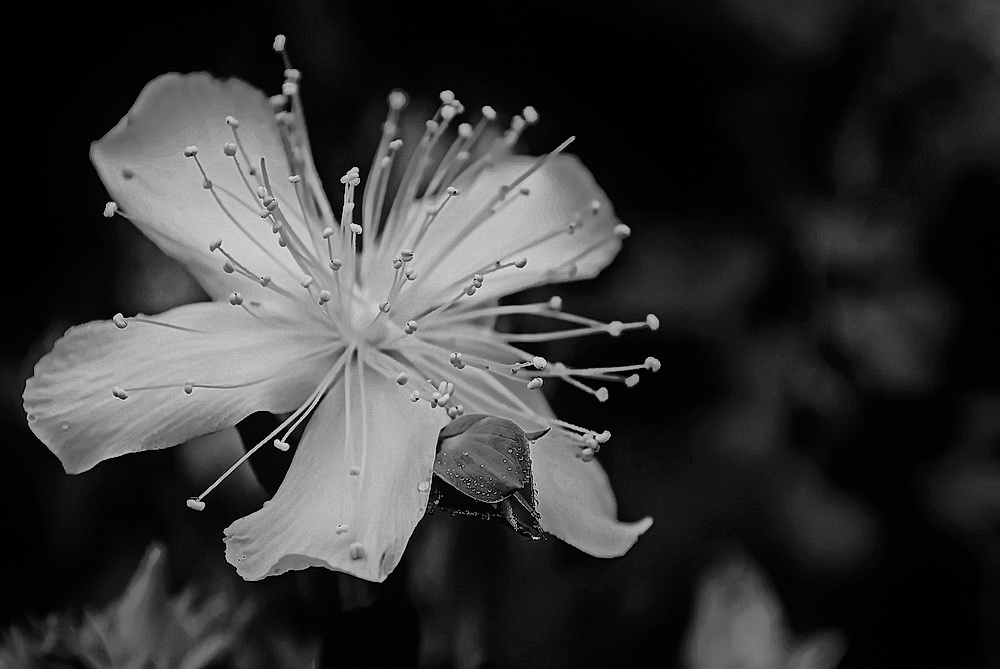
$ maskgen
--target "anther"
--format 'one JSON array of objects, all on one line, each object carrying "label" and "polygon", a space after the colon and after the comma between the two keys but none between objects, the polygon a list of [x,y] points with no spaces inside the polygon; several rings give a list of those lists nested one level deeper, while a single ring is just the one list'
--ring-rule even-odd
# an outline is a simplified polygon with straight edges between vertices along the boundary
[{"label": "anther", "polygon": [[416,280],[417,276],[417,272],[412,269],[408,269],[404,274],[405,278],[410,281]]},{"label": "anther", "polygon": [[103,212],[103,216],[106,218],[112,218],[118,210],[118,206],[117,203],[113,201],[109,201],[105,206]]},{"label": "anther", "polygon": [[358,543],[352,543],[348,549],[348,554],[352,560],[360,560],[364,558],[366,554],[365,548],[362,544]]},{"label": "anther", "polygon": [[627,225],[620,223],[615,226],[614,230],[614,234],[620,238],[624,239],[629,237],[631,233],[631,229]]},{"label": "anther", "polygon": [[318,302],[321,306],[329,302],[331,298],[331,294],[329,290],[324,289],[319,292]]},{"label": "anther", "polygon": [[458,189],[453,186],[449,186],[446,190],[447,194],[451,196],[457,196],[461,193]]},{"label": "anther", "polygon": [[600,200],[593,199],[595,200],[591,200],[590,206],[592,215],[595,215],[599,213],[601,206]]},{"label": "anther", "polygon": [[191,509],[196,511],[200,511],[204,510],[206,506],[205,502],[195,498],[190,498],[186,500],[186,505]]},{"label": "anther", "polygon": [[388,313],[390,310],[390,305],[388,301],[384,301],[379,304],[379,308],[380,312],[384,313]]},{"label": "anther", "polygon": [[[364,232],[362,226],[356,223],[351,223],[349,227],[352,234],[356,235],[360,235]],[[353,204],[352,202],[348,204]],[[345,207],[346,210],[346,204]]]},{"label": "anther", "polygon": [[183,153],[185,157],[189,158],[193,158],[197,155],[199,150],[197,146],[192,145],[185,148]]},{"label": "anther", "polygon": [[184,392],[189,395],[193,393],[194,385],[193,381],[186,381],[183,387]]},{"label": "anther", "polygon": [[660,322],[658,318],[653,314],[648,314],[646,318],[646,323],[650,330],[654,331],[658,330],[660,326]]},{"label": "anther", "polygon": [[418,402],[421,398],[421,394],[419,391],[415,390],[411,392],[410,397],[411,402]]},{"label": "anther", "polygon": [[414,254],[413,249],[402,249],[400,252],[400,258],[405,262],[409,262],[413,260]]},{"label": "anther", "polygon": [[661,367],[661,363],[657,358],[651,357],[646,357],[644,364],[645,368],[653,372],[657,372]]},{"label": "anther", "polygon": [[239,121],[233,116],[230,115],[225,117],[225,121],[231,128],[238,129],[240,125]]},{"label": "anther", "polygon": [[112,390],[112,394],[117,398],[121,400],[127,400],[128,396],[127,392],[122,388],[116,385]]},{"label": "anther", "polygon": [[515,267],[520,269],[525,267],[528,261],[526,257],[523,257],[514,262]]},{"label": "anther", "polygon": [[496,111],[489,105],[482,107],[481,112],[484,118],[490,121],[496,120],[497,115]]},{"label": "anther", "polygon": [[395,377],[395,382],[400,385],[405,385],[409,381],[408,377],[405,373],[401,372]]},{"label": "anther", "polygon": [[640,379],[639,374],[632,374],[625,378],[624,382],[626,386],[630,388],[635,386],[639,383]]},{"label": "anther", "polygon": [[609,397],[609,393],[606,387],[601,387],[596,390],[594,394],[598,401],[603,403],[607,401]]},{"label": "anther", "polygon": [[279,34],[275,36],[273,44],[273,50],[279,53],[283,51],[285,47],[286,39],[285,35]]},{"label": "anther", "polygon": [[531,125],[538,122],[539,118],[538,112],[531,106],[526,106],[522,112],[523,117],[527,124]]},{"label": "anther", "polygon": [[401,269],[403,265],[403,259],[398,257],[393,259],[392,263],[392,267],[397,270]]},{"label": "anther", "polygon": [[411,335],[418,330],[418,324],[415,320],[411,320],[406,323],[404,327],[404,331],[407,335]]},{"label": "anther", "polygon": [[289,68],[284,71],[284,75],[286,80],[297,83],[301,78],[301,71],[297,69],[293,68]]},{"label": "anther", "polygon": [[228,274],[231,274],[235,272],[235,269],[231,262],[227,261],[223,264],[223,271]]},{"label": "anther", "polygon": [[234,306],[238,306],[243,304],[243,298],[239,292],[232,292],[229,297],[229,302]]},{"label": "anther", "polygon": [[541,388],[543,384],[543,379],[539,377],[533,377],[527,384],[528,390],[535,390]]},{"label": "anther", "polygon": [[286,452],[290,449],[290,445],[285,441],[281,439],[273,439],[273,446],[277,449],[283,452]]},{"label": "anther", "polygon": [[601,433],[594,435],[594,438],[598,444],[603,444],[610,440],[612,434],[606,430]]},{"label": "anther", "polygon": [[589,462],[593,460],[595,455],[595,451],[591,448],[588,447],[581,450],[579,455],[580,459],[585,462]]},{"label": "anther", "polygon": [[123,315],[120,311],[113,316],[112,320],[115,326],[119,329],[125,329],[127,326],[127,321]]},{"label": "anther", "polygon": [[217,238],[209,244],[209,249],[211,253],[221,248],[222,244],[222,238]]},{"label": "anther", "polygon": [[223,150],[224,154],[229,157],[235,157],[237,153],[237,148],[236,143],[231,142],[224,144]]},{"label": "anther", "polygon": [[617,337],[621,335],[624,330],[624,322],[616,320],[609,323],[605,326],[606,332],[613,337]]},{"label": "anther", "polygon": [[343,262],[339,259],[331,259],[329,263],[330,267],[333,271],[338,271],[343,267]]},{"label": "anther", "polygon": [[548,300],[548,305],[549,309],[556,311],[561,311],[563,306],[563,299],[559,296],[553,296]]},{"label": "anther", "polygon": [[302,279],[301,283],[302,287],[307,289],[313,284],[314,280],[312,276],[307,275]]},{"label": "anther", "polygon": [[406,106],[407,100],[406,94],[399,90],[393,90],[388,97],[388,103],[391,109],[397,111],[401,110]]}]

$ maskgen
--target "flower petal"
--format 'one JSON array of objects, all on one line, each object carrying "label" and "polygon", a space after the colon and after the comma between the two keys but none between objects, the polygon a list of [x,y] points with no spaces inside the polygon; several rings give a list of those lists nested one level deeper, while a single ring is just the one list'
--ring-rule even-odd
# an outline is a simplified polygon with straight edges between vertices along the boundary
[{"label": "flower petal", "polygon": [[[290,173],[271,104],[262,92],[239,80],[220,81],[200,72],[188,75],[166,74],[148,83],[126,117],[91,149],[91,157],[109,192],[133,223],[169,255],[183,263],[213,298],[220,298],[237,289],[252,295],[265,290],[242,277],[221,272],[224,257],[209,251],[209,244],[221,237],[225,249],[256,274],[269,276],[279,285],[293,288],[303,275],[288,251],[280,248],[269,224],[260,218],[261,202],[248,190],[231,158],[223,153],[223,146],[235,140],[226,120],[228,114],[239,120],[239,137],[255,167],[261,157],[265,157],[276,199],[307,245],[312,241],[304,225],[293,186],[286,181]],[[199,146],[198,157],[215,187],[207,191],[195,161],[184,156],[186,146]],[[213,196],[214,192],[243,229],[235,225]],[[237,154],[245,172],[249,167],[241,154]],[[254,177],[247,175],[252,188],[258,188]]]},{"label": "flower petal", "polygon": [[595,557],[615,557],[624,555],[653,522],[649,516],[635,522],[621,522],[617,520],[617,505],[607,475],[596,461],[584,462],[575,456],[579,449],[568,441],[554,436],[544,437],[534,444],[531,453],[538,499],[537,509],[541,516],[543,529],[577,548]]},{"label": "flower petal", "polygon": [[[523,269],[511,267],[489,274],[473,299],[487,301],[539,284],[593,277],[609,263],[620,249],[621,241],[614,231],[618,222],[607,197],[581,162],[575,156],[559,155],[550,160],[520,185],[529,191],[528,195],[507,196],[511,200],[467,235],[459,239],[460,231],[484,208],[503,186],[510,184],[534,164],[534,158],[519,156],[510,157],[487,167],[443,208],[416,249],[415,262],[423,276],[416,283],[419,307],[426,307],[454,297],[465,285],[453,286],[456,281],[468,283],[473,273],[482,271],[498,261],[509,262],[525,257],[528,262]],[[566,228],[578,216],[579,222],[573,234],[561,233],[540,243],[534,242]],[[438,206],[436,202],[423,204],[428,208]],[[414,214],[416,220],[423,221],[423,214]],[[594,202],[599,204],[597,213],[591,208]]]},{"label": "flower petal", "polygon": [[[223,303],[201,303],[176,308],[152,319],[173,327],[132,320],[120,331],[111,321],[97,321],[70,329],[36,365],[34,376],[27,381],[23,399],[31,430],[59,457],[68,473],[83,472],[105,459],[135,451],[168,447],[232,425],[254,411],[284,412],[294,410],[315,387],[325,370],[321,361],[329,356],[330,333],[295,311],[279,311],[256,306],[253,313]],[[168,387],[130,392],[124,401],[112,395],[112,388],[139,388],[153,386]],[[184,385],[194,383],[189,394]]]},{"label": "flower petal", "polygon": [[355,363],[350,364],[347,375],[330,390],[312,416],[289,469],[276,495],[260,511],[238,520],[226,529],[226,557],[248,581],[312,566],[321,566],[377,582],[383,581],[396,566],[416,524],[424,515],[433,465],[437,435],[447,418],[443,413],[409,401],[408,392],[368,367],[361,376]]},{"label": "flower petal", "polygon": [[[555,430],[532,444],[530,453],[542,527],[564,541],[589,554],[599,557],[622,556],[652,524],[650,516],[631,523],[618,521],[616,500],[607,475],[596,461],[584,462],[576,457],[579,449]],[[555,416],[542,393],[528,390],[524,382],[499,378],[469,365],[457,372],[447,364],[434,360],[430,371],[442,378],[452,379],[456,386],[456,397],[464,404],[467,413],[483,413],[511,419],[527,431],[548,427],[543,418]],[[454,329],[450,342],[454,350],[492,360],[504,359],[504,348],[492,339],[494,333],[486,328],[467,328]],[[523,409],[525,405],[532,411],[532,416]]]}]

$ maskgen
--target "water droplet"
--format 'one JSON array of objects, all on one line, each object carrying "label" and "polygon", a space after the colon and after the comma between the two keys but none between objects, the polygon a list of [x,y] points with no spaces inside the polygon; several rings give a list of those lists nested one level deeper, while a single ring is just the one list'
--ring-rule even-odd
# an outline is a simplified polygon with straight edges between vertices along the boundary
[{"label": "water droplet", "polygon": [[430,488],[430,484],[427,480],[423,480],[419,482],[417,487],[420,492],[425,492]]}]

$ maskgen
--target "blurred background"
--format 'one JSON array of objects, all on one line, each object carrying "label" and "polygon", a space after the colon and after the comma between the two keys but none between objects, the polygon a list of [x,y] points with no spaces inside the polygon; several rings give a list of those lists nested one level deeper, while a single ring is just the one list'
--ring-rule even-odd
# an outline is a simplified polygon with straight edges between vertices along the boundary
[{"label": "blurred background", "polygon": [[[698,669],[792,667],[1000,667],[1000,349],[998,345],[1000,181],[1000,5],[994,0],[814,0],[640,0],[615,7],[569,3],[290,2],[32,9],[17,31],[13,79],[26,104],[12,113],[14,193],[29,192],[11,216],[0,403],[5,459],[0,471],[4,537],[0,573],[0,658],[46,655],[35,666],[115,666],[115,658],[162,648],[161,666],[256,667],[340,666],[503,667],[660,666]],[[270,43],[285,32],[293,64],[300,69],[316,164],[329,185],[354,164],[368,169],[391,88],[411,94],[411,120],[422,122],[443,89],[452,89],[469,110],[490,103],[506,119],[530,103],[542,119],[522,137],[521,152],[543,154],[568,136],[634,235],[598,280],[539,290],[516,301],[562,295],[568,309],[604,320],[660,316],[660,331],[540,346],[537,353],[580,366],[634,362],[635,352],[660,358],[663,370],[600,405],[564,384],[544,387],[561,418],[608,426],[616,438],[597,456],[612,478],[623,520],[653,515],[655,523],[625,558],[593,559],[556,540],[530,543],[501,526],[436,514],[420,524],[398,570],[379,587],[316,568],[246,585],[223,560],[222,528],[260,505],[281,481],[281,458],[257,458],[243,483],[199,515],[182,504],[228,464],[238,443],[129,455],[72,478],[28,430],[19,398],[34,363],[70,325],[123,313],[155,312],[204,297],[197,285],[126,222],[100,216],[108,196],[88,160],[88,147],[122,118],[146,83],[162,72],[205,70],[279,92],[283,68]],[[240,428],[251,433],[267,420],[255,416]]]}]

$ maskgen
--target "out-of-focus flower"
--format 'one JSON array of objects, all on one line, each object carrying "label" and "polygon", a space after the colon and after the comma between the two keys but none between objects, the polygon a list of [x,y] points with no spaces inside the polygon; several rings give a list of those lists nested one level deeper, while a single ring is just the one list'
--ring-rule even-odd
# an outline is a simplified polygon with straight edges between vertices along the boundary
[{"label": "out-of-focus flower", "polygon": [[740,557],[719,564],[706,573],[698,586],[693,616],[685,644],[685,665],[690,669],[730,669],[737,666],[743,669],[831,669],[837,666],[844,652],[844,642],[837,633],[825,632],[816,634],[802,641],[794,640],[788,628],[780,602],[757,567],[747,559]]},{"label": "out-of-focus flower", "polygon": [[[223,590],[207,598],[200,597],[191,587],[171,597],[167,593],[164,548],[154,544],[148,550],[122,597],[98,612],[86,613],[81,622],[66,614],[51,614],[32,631],[11,629],[0,652],[0,665],[8,667],[57,666],[84,666],[90,669],[137,667],[174,667],[194,669],[210,666],[249,666],[250,657],[236,658],[253,645],[244,638],[254,610],[252,603],[238,600],[230,592]],[[251,652],[267,666],[311,667],[317,649],[295,643],[275,632],[267,650],[255,646]]]},{"label": "out-of-focus flower", "polygon": [[[522,131],[538,119],[528,106],[494,142],[484,138],[497,113],[485,106],[476,125],[460,123],[448,149],[449,128],[465,107],[447,90],[412,154],[393,198],[386,188],[402,142],[395,137],[406,96],[397,90],[388,97],[390,108],[362,200],[354,200],[361,173],[353,167],[342,179],[341,217],[336,220],[313,163],[299,92],[300,72],[289,66],[282,36],[274,44],[287,63],[282,94],[270,99],[241,81],[218,81],[206,75],[167,75],[150,82],[124,120],[92,147],[92,159],[115,201],[104,214],[126,216],[169,255],[182,262],[215,301],[175,308],[156,317],[123,315],[71,329],[38,365],[23,394],[30,427],[73,474],[124,453],[168,447],[233,425],[256,410],[288,416],[246,455],[269,444],[287,451],[292,431],[309,419],[285,480],[272,500],[226,529],[227,558],[247,580],[316,565],[380,582],[393,570],[427,505],[439,430],[466,410],[506,418],[531,431],[552,428],[531,454],[541,528],[595,556],[621,556],[652,522],[619,523],[609,480],[592,456],[611,434],[557,420],[538,391],[545,378],[561,379],[603,401],[609,392],[583,380],[636,385],[639,371],[659,369],[653,357],[631,366],[576,370],[523,351],[518,343],[659,327],[654,315],[637,323],[604,323],[562,311],[559,297],[535,305],[497,306],[498,298],[532,286],[594,276],[614,257],[630,230],[618,222],[605,195],[585,168],[560,147],[538,159],[510,154]],[[500,334],[491,327],[498,315],[539,316],[576,327],[529,335]],[[228,472],[188,505],[196,509]]]}]

